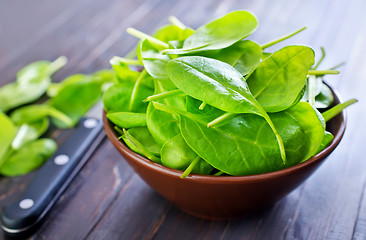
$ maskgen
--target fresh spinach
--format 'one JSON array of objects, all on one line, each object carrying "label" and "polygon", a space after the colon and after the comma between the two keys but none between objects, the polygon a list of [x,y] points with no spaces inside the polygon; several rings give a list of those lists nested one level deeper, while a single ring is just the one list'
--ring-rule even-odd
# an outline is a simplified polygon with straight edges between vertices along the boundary
[{"label": "fresh spinach", "polygon": [[1,131],[0,138],[0,167],[6,159],[4,157],[10,147],[14,137],[15,137],[16,133],[16,127],[7,115],[6,115],[0,111],[0,133]]},{"label": "fresh spinach", "polygon": [[222,17],[214,20],[202,26],[195,31],[192,35],[187,38],[184,42],[183,48],[179,49],[169,49],[163,50],[163,53],[168,54],[183,54],[192,53],[200,51],[213,50],[222,49],[228,47],[250,35],[257,27],[257,21],[255,17],[250,13],[246,11],[235,11],[230,13],[229,13]]},{"label": "fresh spinach", "polygon": [[13,176],[22,175],[34,170],[43,164],[47,159],[53,155],[57,148],[57,145],[55,141],[51,139],[39,139],[28,144],[17,150],[12,150],[4,164],[0,168],[0,174],[7,176]]},{"label": "fresh spinach", "polygon": [[20,106],[34,101],[41,97],[46,91],[51,82],[51,75],[53,74],[65,65],[67,61],[65,57],[60,57],[53,62],[43,61],[34,62],[28,65],[22,69],[17,73],[17,78],[16,82],[10,83],[0,88],[0,111],[6,112],[12,109]]},{"label": "fresh spinach", "polygon": [[248,85],[252,94],[267,112],[278,112],[286,109],[291,106],[303,88],[304,87],[307,75],[310,68],[314,63],[314,53],[311,48],[303,46],[287,46],[277,51],[263,61],[255,70],[247,80]]}]

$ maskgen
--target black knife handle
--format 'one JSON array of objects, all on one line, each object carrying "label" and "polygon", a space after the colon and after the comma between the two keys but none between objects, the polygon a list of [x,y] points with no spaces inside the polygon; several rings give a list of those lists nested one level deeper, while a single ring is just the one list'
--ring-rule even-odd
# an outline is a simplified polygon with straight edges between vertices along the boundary
[{"label": "black knife handle", "polygon": [[71,181],[70,177],[77,174],[72,174],[75,169],[86,152],[95,139],[102,130],[102,121],[90,118],[88,119],[82,119],[72,136],[66,140],[55,153],[41,168],[29,185],[21,197],[16,201],[5,206],[2,212],[2,227],[7,235],[14,236],[27,230],[41,220],[56,201],[63,191]]}]

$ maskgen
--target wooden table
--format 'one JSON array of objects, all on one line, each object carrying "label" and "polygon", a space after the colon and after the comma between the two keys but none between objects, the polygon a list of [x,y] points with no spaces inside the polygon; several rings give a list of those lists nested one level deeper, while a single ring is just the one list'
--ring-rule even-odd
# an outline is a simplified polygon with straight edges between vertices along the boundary
[{"label": "wooden table", "polygon": [[[328,83],[339,90],[345,100],[355,97],[361,101],[348,110],[348,124],[346,133],[340,145],[316,173],[297,189],[270,209],[245,219],[234,221],[208,221],[189,216],[170,204],[144,183],[122,159],[105,136],[88,162],[56,204],[41,228],[31,239],[225,239],[366,239],[366,177],[365,144],[366,128],[361,125],[365,121],[366,63],[366,3],[362,0],[315,0],[305,1],[295,0],[259,1],[251,0],[179,1],[157,0],[77,0],[50,1],[44,0],[22,1],[2,0],[0,4],[0,85],[13,81],[18,70],[29,62],[42,59],[53,60],[62,54],[68,57],[70,63],[54,76],[54,81],[59,81],[71,74],[92,72],[109,66],[109,59],[115,55],[123,56],[138,42],[124,31],[129,25],[151,34],[157,27],[167,23],[168,15],[175,15],[188,26],[195,27],[235,9],[247,9],[255,13],[261,25],[252,38],[263,43],[306,25],[308,30],[289,40],[285,44],[303,44],[312,46],[317,52],[322,45],[326,48],[327,56],[321,67],[329,67],[343,61],[347,62],[340,75],[327,77]],[[19,196],[36,172],[24,176],[12,178],[0,177],[0,207]],[[61,143],[70,131],[52,135]],[[281,44],[272,49],[279,48]]]}]

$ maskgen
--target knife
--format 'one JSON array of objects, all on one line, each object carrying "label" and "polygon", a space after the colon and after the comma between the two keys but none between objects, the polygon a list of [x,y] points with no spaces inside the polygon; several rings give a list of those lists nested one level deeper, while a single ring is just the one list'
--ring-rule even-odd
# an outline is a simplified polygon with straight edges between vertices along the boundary
[{"label": "knife", "polygon": [[[77,174],[88,159],[93,153],[99,143],[104,139],[105,135],[102,131],[103,125],[100,119],[103,104],[100,102],[88,112],[86,117],[81,119],[73,134],[61,145],[55,153],[39,170],[19,199],[6,205],[2,211],[1,222],[1,226],[7,236],[12,237],[25,237],[29,236],[36,231],[52,207]],[[89,149],[90,145],[93,146]]]}]

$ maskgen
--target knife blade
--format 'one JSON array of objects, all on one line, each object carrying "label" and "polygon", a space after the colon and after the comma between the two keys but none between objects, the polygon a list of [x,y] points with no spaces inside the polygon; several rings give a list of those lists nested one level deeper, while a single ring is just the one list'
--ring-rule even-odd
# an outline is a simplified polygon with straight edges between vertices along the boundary
[{"label": "knife blade", "polygon": [[1,222],[1,226],[7,236],[14,237],[24,237],[29,236],[36,231],[52,207],[80,170],[105,136],[101,119],[103,105],[100,101],[87,113],[86,117],[82,118],[73,133],[58,149],[55,153],[39,170],[19,199],[6,205],[2,211]]}]

